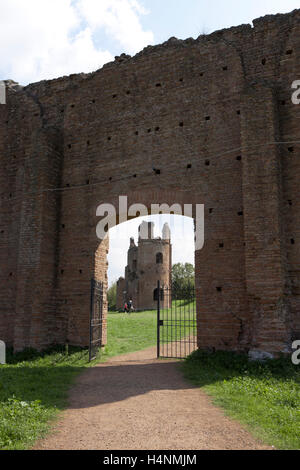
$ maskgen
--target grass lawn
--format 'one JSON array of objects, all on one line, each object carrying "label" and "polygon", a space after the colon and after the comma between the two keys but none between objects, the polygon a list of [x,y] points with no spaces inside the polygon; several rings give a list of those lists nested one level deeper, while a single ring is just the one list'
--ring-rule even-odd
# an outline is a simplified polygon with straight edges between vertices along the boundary
[{"label": "grass lawn", "polygon": [[249,362],[246,356],[225,352],[218,352],[211,354],[198,351],[193,354],[180,365],[186,378],[202,388],[213,397],[213,402],[224,409],[228,415],[237,419],[247,427],[255,436],[278,449],[300,449],[300,367],[292,364],[290,358],[284,358],[263,363]]},{"label": "grass lawn", "polygon": [[102,361],[110,357],[140,350],[156,345],[157,335],[157,312],[153,310],[154,311],[136,312],[129,314],[108,312],[108,343],[102,354]]},{"label": "grass lawn", "polygon": [[44,435],[49,429],[50,425],[67,403],[67,397],[68,391],[76,376],[86,368],[113,356],[146,348],[156,344],[156,312],[134,313],[130,315],[112,313],[108,314],[108,344],[100,356],[92,363],[88,364],[88,349],[69,348],[69,354],[65,355],[65,349],[60,347],[41,353],[30,350],[14,355],[8,352],[6,365],[0,365],[0,450],[25,449],[33,445],[36,439]]}]

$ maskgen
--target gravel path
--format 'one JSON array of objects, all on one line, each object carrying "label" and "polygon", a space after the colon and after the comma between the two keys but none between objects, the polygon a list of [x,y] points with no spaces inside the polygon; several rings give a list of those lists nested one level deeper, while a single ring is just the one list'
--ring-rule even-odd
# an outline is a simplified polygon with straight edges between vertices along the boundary
[{"label": "gravel path", "polygon": [[70,393],[69,406],[63,413],[60,420],[47,438],[38,442],[34,449],[72,450],[77,449],[114,450],[186,450],[209,449],[266,449],[270,448],[257,442],[239,423],[224,416],[223,411],[212,405],[210,398],[202,391],[186,382],[179,371],[175,360],[156,360],[156,348],[150,348],[146,350],[113,358],[109,361],[89,369],[79,376]]}]

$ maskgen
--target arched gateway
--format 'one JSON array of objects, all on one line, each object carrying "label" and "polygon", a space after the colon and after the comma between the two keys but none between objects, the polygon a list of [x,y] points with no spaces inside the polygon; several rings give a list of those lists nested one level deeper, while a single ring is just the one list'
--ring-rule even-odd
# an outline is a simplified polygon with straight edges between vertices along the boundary
[{"label": "arched gateway", "polygon": [[147,48],[133,58],[123,55],[94,73],[73,75],[50,81],[44,81],[22,88],[11,82],[6,83],[7,102],[0,107],[0,338],[17,350],[27,347],[43,348],[53,343],[88,344],[89,328],[90,278],[106,281],[108,242],[96,238],[96,209],[103,202],[117,205],[119,195],[128,195],[128,204],[143,203],[149,209],[153,203],[205,204],[205,245],[195,256],[199,347],[237,350],[290,351],[292,338],[300,336],[300,204],[299,200],[300,106],[292,102],[292,82],[300,78],[300,9],[290,14],[265,17],[254,21],[254,27],[245,25],[182,41],[173,38],[161,45]]}]

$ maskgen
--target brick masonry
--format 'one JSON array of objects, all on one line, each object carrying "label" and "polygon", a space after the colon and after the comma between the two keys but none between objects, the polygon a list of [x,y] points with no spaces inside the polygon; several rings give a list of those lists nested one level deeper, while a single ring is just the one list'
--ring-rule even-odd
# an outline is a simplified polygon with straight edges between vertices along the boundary
[{"label": "brick masonry", "polygon": [[101,242],[96,236],[96,208],[102,203],[117,203],[119,195],[128,195],[129,204],[139,202],[150,208],[151,203],[205,203],[205,246],[195,253],[199,347],[236,350],[261,350],[273,353],[290,350],[292,339],[300,338],[300,205],[299,197],[300,107],[291,103],[291,83],[300,78],[300,9],[289,14],[270,16],[254,20],[254,26],[244,25],[183,41],[173,38],[161,45],[147,48],[132,58],[124,54],[93,74],[79,74],[20,87],[10,81],[6,83],[7,105],[0,105],[0,337],[17,350],[27,347],[44,348],[54,343],[88,344],[89,326],[90,279],[94,277],[107,283],[107,264],[108,238]]}]

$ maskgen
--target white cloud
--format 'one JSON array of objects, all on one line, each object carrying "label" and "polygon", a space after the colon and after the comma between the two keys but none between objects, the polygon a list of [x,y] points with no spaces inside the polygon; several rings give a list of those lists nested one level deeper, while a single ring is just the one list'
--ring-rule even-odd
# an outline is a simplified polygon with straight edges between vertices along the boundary
[{"label": "white cloud", "polygon": [[113,56],[107,48],[96,45],[97,34],[103,32],[120,45],[122,52],[135,53],[153,40],[153,33],[143,31],[139,16],[146,13],[138,0],[8,0],[0,0],[0,79],[11,78],[23,84],[44,79],[49,79],[73,73],[88,72],[98,69],[106,62],[113,60]]},{"label": "white cloud", "polygon": [[148,13],[137,0],[78,0],[77,7],[83,17],[95,32],[99,28],[104,28],[108,35],[114,38],[124,47],[126,51],[132,54],[137,52],[144,47],[153,42],[153,33],[150,31],[143,31],[142,27],[139,20],[139,15]]}]

